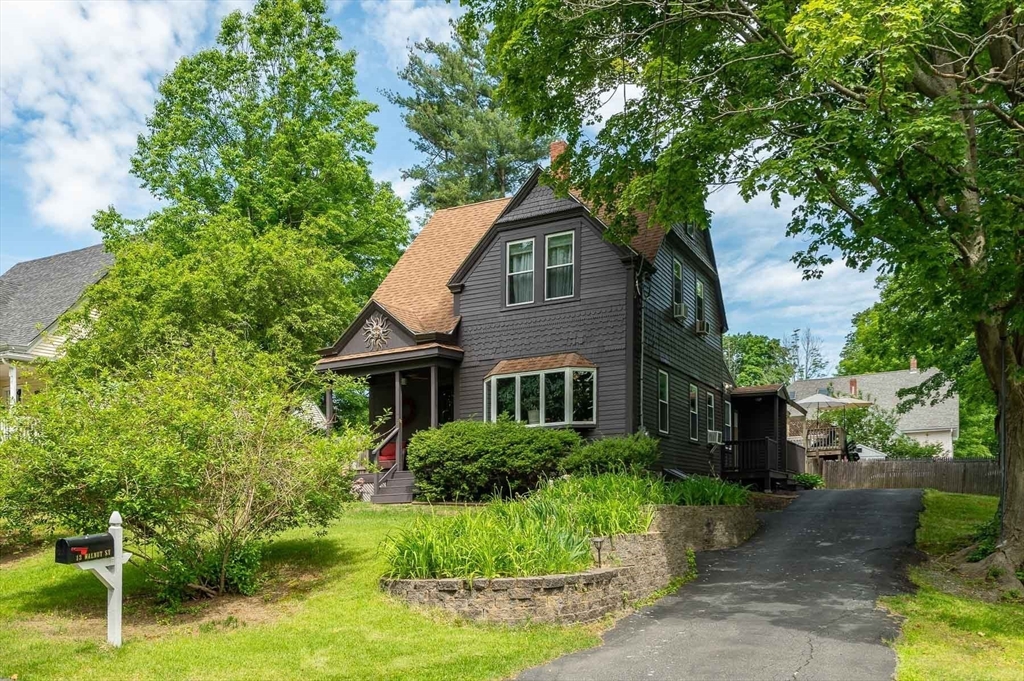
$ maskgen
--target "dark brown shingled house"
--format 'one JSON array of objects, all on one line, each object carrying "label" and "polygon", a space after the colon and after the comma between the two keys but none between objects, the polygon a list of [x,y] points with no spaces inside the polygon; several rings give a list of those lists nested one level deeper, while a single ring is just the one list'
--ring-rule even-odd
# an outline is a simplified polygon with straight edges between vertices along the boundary
[{"label": "dark brown shingled house", "polygon": [[729,377],[722,357],[721,336],[727,327],[710,232],[680,225],[669,230],[644,225],[628,247],[604,240],[605,224],[574,197],[560,197],[539,182],[539,168],[513,197],[436,211],[335,346],[322,350],[316,369],[368,377],[371,421],[389,411],[393,416],[373,457],[389,472],[377,501],[411,499],[411,475],[404,470],[404,446],[414,432],[456,419],[494,419],[504,414],[537,427],[573,427],[589,438],[645,431],[661,438],[662,468],[705,474],[721,465],[713,444],[731,438],[732,411],[727,392]]}]

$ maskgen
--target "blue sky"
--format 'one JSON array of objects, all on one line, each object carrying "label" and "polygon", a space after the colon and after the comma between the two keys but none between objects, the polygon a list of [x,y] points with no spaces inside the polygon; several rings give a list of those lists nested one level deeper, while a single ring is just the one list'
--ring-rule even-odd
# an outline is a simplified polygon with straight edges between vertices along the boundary
[{"label": "blue sky", "polygon": [[[94,244],[100,239],[90,226],[93,212],[112,204],[128,215],[140,216],[155,205],[128,174],[128,161],[153,101],[158,80],[182,56],[212,43],[221,16],[248,3],[168,0],[145,2],[4,1],[0,3],[0,273],[17,262]],[[795,328],[808,326],[824,339],[829,362],[835,363],[852,315],[877,300],[872,275],[853,272],[838,263],[828,268],[822,281],[805,282],[789,259],[801,242],[784,237],[791,202],[775,210],[765,196],[746,204],[727,188],[712,195],[713,234],[731,329],[786,337]],[[398,111],[384,100],[380,89],[403,89],[395,74],[405,61],[409,43],[425,38],[444,39],[458,8],[438,0],[352,0],[331,3],[330,12],[343,37],[343,46],[358,51],[358,85],[363,96],[381,107],[372,119],[379,129],[373,161],[374,177],[391,182],[400,196],[407,197],[412,186],[401,179],[401,169],[418,161]],[[621,103],[621,97],[611,97],[609,107]]]}]

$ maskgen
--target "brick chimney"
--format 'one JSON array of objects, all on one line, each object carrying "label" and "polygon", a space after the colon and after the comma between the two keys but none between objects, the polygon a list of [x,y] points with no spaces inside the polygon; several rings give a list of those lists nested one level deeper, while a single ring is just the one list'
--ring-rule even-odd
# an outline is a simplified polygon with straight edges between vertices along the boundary
[{"label": "brick chimney", "polygon": [[857,397],[858,394],[857,389],[858,388],[857,383],[857,378],[851,378],[849,382],[849,392],[852,397]]},{"label": "brick chimney", "polygon": [[917,361],[916,356],[910,356],[910,373],[918,373],[918,365]]},{"label": "brick chimney", "polygon": [[550,143],[549,150],[550,162],[553,164],[558,157],[567,149],[567,143],[562,140],[555,140]]}]

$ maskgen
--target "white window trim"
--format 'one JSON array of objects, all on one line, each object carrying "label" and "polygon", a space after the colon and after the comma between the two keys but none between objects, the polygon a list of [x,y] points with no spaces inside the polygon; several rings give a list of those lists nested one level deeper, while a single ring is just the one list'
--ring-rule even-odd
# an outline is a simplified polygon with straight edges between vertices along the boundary
[{"label": "white window trim", "polygon": [[[484,392],[491,392],[491,413],[487,414],[485,409],[484,421],[495,422],[497,417],[497,380],[504,378],[515,378],[515,420],[520,422],[521,398],[521,376],[540,375],[540,407],[539,424],[525,424],[529,427],[560,427],[564,426],[583,427],[597,426],[598,420],[598,373],[596,367],[559,367],[554,369],[529,371],[515,373],[497,374],[489,376],[484,380]],[[565,382],[565,404],[570,416],[573,406],[572,372],[586,372],[593,375],[593,421],[565,420],[565,412],[561,421],[546,423],[545,392],[545,375],[563,373]]]},{"label": "white window trim", "polygon": [[[715,398],[713,392],[707,391],[706,406],[707,411],[706,415],[707,431],[709,432],[715,430]],[[710,443],[710,436],[708,440]]]},{"label": "white window trim", "polygon": [[[672,298],[673,304],[680,303],[684,303],[682,292],[682,283],[684,275],[683,265],[679,259],[673,257],[672,284]],[[680,295],[680,300],[676,302],[675,297],[678,288]],[[680,284],[677,288],[677,281]]]},{"label": "white window trim", "polygon": [[723,434],[727,429],[730,440],[734,439],[733,434],[732,409],[731,400],[725,399],[723,401],[723,426]]},{"label": "white window trim", "polygon": [[[536,264],[535,238],[529,238],[507,242],[506,245],[505,303],[506,307],[515,307],[534,303],[536,284],[535,276]],[[510,250],[513,245],[518,245],[528,243],[531,245],[531,269],[526,271],[511,273],[511,263]],[[511,280],[513,276],[525,275],[527,273],[531,274],[532,286],[529,300],[515,303],[510,303]]]},{"label": "white window trim", "polygon": [[[575,230],[555,233],[545,235],[545,274],[544,289],[545,301],[568,299],[575,296]],[[562,268],[571,268],[572,275],[570,278],[572,292],[566,296],[548,297],[548,273],[551,269]],[[571,259],[569,263],[551,266],[548,262],[549,248],[549,240],[554,237],[563,236],[567,234],[572,237],[571,248]]]},{"label": "white window trim", "polygon": [[696,385],[691,383],[689,386],[688,398],[689,402],[688,407],[690,418],[689,426],[694,426],[693,414],[697,416],[696,421],[696,427],[689,427],[691,441],[699,441],[699,390]]},{"label": "white window trim", "polygon": [[[669,374],[663,370],[658,370],[658,378],[657,392],[658,401],[658,431],[662,434],[669,434],[670,430],[670,399],[671,391]],[[666,407],[666,424],[661,424],[661,411],[660,407],[663,402]],[[661,377],[665,376],[666,395],[664,400],[662,400],[661,391]]]}]

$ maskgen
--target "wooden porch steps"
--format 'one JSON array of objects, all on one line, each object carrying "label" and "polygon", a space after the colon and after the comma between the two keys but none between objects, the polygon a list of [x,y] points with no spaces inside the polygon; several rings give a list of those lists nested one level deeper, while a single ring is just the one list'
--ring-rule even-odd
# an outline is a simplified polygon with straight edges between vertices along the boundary
[{"label": "wooden porch steps", "polygon": [[370,502],[376,504],[386,504],[407,503],[412,502],[416,492],[414,475],[409,471],[401,471],[395,473],[392,478],[387,481],[386,485],[371,497]]}]

